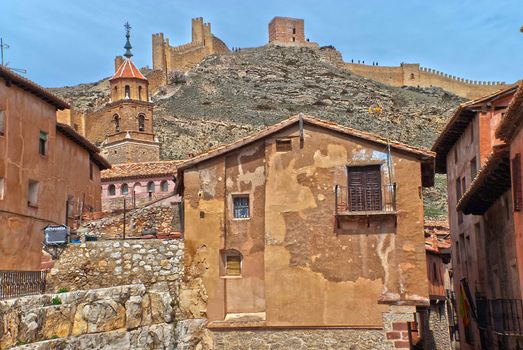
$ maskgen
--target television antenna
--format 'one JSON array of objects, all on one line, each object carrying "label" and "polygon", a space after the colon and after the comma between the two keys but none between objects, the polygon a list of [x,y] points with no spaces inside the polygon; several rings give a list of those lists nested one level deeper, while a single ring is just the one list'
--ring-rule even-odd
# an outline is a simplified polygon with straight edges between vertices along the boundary
[{"label": "television antenna", "polygon": [[0,57],[1,57],[0,61],[0,65],[8,68],[9,69],[19,73],[23,73],[23,74],[27,73],[27,70],[24,69],[14,68],[9,67],[9,62],[4,62],[4,50],[6,50],[10,48],[10,46],[6,43],[4,43],[2,38],[0,38]]}]

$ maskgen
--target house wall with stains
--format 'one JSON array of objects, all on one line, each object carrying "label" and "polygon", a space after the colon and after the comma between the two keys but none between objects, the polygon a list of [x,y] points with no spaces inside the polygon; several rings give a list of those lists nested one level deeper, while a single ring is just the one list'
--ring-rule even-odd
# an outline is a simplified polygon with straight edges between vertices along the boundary
[{"label": "house wall with stains", "polygon": [[[300,140],[297,124],[229,153],[209,159],[184,171],[185,233],[186,242],[185,261],[187,275],[205,288],[206,308],[203,312],[210,322],[226,320],[229,314],[264,314],[264,326],[326,326],[383,327],[383,314],[389,311],[389,304],[428,305],[428,287],[426,279],[420,161],[410,156],[393,150],[391,154],[392,171],[389,175],[387,164],[388,156],[387,148],[308,124],[304,128],[304,140]],[[335,185],[347,183],[347,165],[381,164],[383,185],[391,181],[397,183],[397,211],[391,221],[369,217],[360,232],[337,227],[335,212]],[[220,253],[230,249],[238,250],[243,256],[241,278],[224,278]],[[232,197],[249,193],[250,219],[234,220],[232,212]],[[291,139],[292,150],[277,152],[275,142],[279,138]]]}]

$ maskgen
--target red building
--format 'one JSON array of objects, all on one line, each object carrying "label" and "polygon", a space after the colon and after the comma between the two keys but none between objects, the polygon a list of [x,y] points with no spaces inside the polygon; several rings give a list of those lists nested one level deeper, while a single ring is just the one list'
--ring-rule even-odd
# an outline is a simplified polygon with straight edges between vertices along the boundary
[{"label": "red building", "polygon": [[[449,122],[433,147],[436,152],[436,171],[447,174],[450,231],[452,242],[452,260],[457,301],[461,349],[511,349],[523,343],[521,337],[523,330],[520,278],[521,250],[521,226],[514,226],[514,218],[518,216],[517,193],[521,191],[521,175],[516,172],[522,161],[516,156],[521,150],[521,139],[512,147],[508,144],[517,139],[518,111],[521,107],[521,87],[513,86],[489,96],[462,104]],[[511,178],[511,161],[516,175]]]}]

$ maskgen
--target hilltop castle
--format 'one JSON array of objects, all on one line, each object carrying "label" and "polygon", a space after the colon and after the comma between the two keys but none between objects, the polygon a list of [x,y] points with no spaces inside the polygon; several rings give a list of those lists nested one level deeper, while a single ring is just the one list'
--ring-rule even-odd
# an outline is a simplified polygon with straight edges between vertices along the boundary
[{"label": "hilltop castle", "polygon": [[177,46],[171,46],[168,38],[164,38],[164,33],[157,33],[152,35],[152,53],[153,69],[162,73],[160,76],[162,81],[166,82],[170,72],[177,71],[187,71],[202,60],[207,55],[216,53],[221,54],[231,52],[226,44],[221,40],[213,35],[211,31],[211,23],[203,23],[203,17],[192,19],[192,42]]}]

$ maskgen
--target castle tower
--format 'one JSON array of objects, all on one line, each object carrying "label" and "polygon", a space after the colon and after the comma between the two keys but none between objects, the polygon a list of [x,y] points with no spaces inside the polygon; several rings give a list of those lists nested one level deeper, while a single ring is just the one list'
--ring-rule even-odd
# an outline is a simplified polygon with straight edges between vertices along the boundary
[{"label": "castle tower", "polygon": [[126,43],[124,47],[126,51],[123,58],[119,55],[115,60],[116,71],[109,81],[111,92],[111,101],[104,110],[104,119],[110,118],[109,122],[105,121],[104,125],[108,125],[113,130],[106,130],[107,136],[102,145],[102,154],[113,164],[136,162],[155,161],[159,160],[159,144],[153,132],[153,103],[149,100],[148,81],[131,60],[133,54],[131,53],[130,32],[131,27],[126,22]]}]

